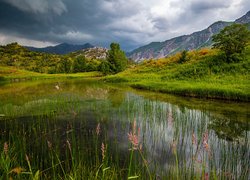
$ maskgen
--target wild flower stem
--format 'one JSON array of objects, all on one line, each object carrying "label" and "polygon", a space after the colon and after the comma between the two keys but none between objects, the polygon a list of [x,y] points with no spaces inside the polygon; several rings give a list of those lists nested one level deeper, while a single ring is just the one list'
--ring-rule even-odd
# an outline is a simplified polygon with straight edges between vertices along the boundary
[{"label": "wild flower stem", "polygon": [[145,164],[149,177],[150,180],[152,179],[151,176],[151,174],[149,168],[147,164],[147,162],[142,153],[140,149],[139,151],[142,159],[143,159],[143,163]]},{"label": "wild flower stem", "polygon": [[129,167],[128,178],[130,176],[132,163],[133,156],[133,152],[134,150],[132,148],[130,155],[130,160]]}]

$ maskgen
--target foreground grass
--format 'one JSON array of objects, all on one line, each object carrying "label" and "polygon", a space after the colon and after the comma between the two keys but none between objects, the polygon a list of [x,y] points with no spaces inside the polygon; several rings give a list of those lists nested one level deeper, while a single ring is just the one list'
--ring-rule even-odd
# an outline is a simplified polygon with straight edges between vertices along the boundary
[{"label": "foreground grass", "polygon": [[68,78],[86,78],[99,77],[103,75],[99,72],[86,72],[82,73],[66,74],[49,74],[39,73],[23,70],[17,69],[13,67],[0,66],[0,82],[3,81],[12,81],[10,82],[17,81],[31,80],[48,79],[56,79],[61,78],[59,79]]},{"label": "foreground grass", "polygon": [[[218,128],[218,132],[228,132],[232,134],[231,128],[226,125],[222,128],[217,123],[218,118],[210,119],[207,112],[185,109],[181,110],[178,106],[146,99],[131,95],[117,107],[113,107],[110,103],[110,97],[118,97],[113,94],[107,94],[102,99],[90,100],[92,90],[82,91],[81,96],[77,93],[71,97],[66,89],[69,85],[62,86],[62,93],[56,89],[57,95],[43,84],[37,88],[32,87],[24,93],[32,99],[26,98],[22,94],[23,103],[15,101],[4,102],[0,107],[0,130],[1,134],[0,143],[0,179],[102,179],[209,179],[247,179],[249,159],[244,157],[249,145],[247,139],[247,125],[237,122],[232,136],[234,141],[219,140],[211,128]],[[107,91],[114,92],[111,88],[100,91],[100,87],[93,85],[99,93]],[[38,90],[42,91],[46,90],[47,94],[31,95]],[[83,89],[82,83],[76,83],[75,89]],[[160,157],[153,153],[157,151],[163,155]],[[167,132],[175,131],[172,135]],[[21,83],[14,84],[18,87]],[[88,112],[93,112],[92,116]],[[115,114],[115,119],[111,118]]]},{"label": "foreground grass", "polygon": [[136,66],[131,67],[125,71],[116,75],[112,75],[104,78],[104,81],[115,83],[126,83],[134,88],[148,90],[157,92],[168,93],[185,96],[204,98],[225,99],[232,100],[249,101],[250,95],[250,82],[249,78],[250,60],[250,47],[247,48],[245,58],[236,62],[226,63],[222,60],[216,50],[203,49],[203,50],[189,52],[187,60],[185,63],[179,63],[180,53],[170,57],[158,60],[150,60]]},{"label": "foreground grass", "polygon": [[[248,109],[247,103],[237,103],[205,102],[199,99],[190,101],[186,98],[179,98],[173,95],[174,100],[161,100],[154,97],[163,95],[159,93],[149,93],[145,91],[138,91],[142,94],[127,93],[128,91],[89,79],[80,80],[76,79],[62,80],[53,79],[44,81],[32,81],[6,84],[0,88],[0,179],[116,179],[205,179],[208,175],[210,179],[248,179],[249,159],[245,158],[249,144],[247,140],[248,136]],[[206,111],[208,105],[202,103],[208,103],[211,107]],[[217,135],[222,138],[218,140]],[[60,88],[55,88],[57,84]]]}]

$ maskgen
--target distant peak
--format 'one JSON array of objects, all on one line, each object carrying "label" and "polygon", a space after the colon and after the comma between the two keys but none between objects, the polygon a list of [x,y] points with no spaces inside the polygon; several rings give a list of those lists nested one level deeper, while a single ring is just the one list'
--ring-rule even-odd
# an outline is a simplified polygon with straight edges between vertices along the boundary
[{"label": "distant peak", "polygon": [[250,12],[249,10],[246,14],[239,18],[234,21],[237,23],[249,23],[250,21]]},{"label": "distant peak", "polygon": [[34,51],[50,53],[55,54],[66,54],[83,49],[94,47],[94,46],[89,43],[81,44],[78,45],[66,43],[65,42],[54,46],[49,46],[44,48],[40,48],[28,47],[29,50]]},{"label": "distant peak", "polygon": [[63,42],[63,43],[57,45],[69,45],[69,43]]},{"label": "distant peak", "polygon": [[212,27],[223,24],[227,23],[229,22],[223,21],[217,21],[215,22],[208,27]]},{"label": "distant peak", "polygon": [[212,24],[207,28],[200,31],[193,32],[192,34],[179,36],[166,40],[162,42],[152,42],[148,44],[138,48],[127,54],[132,59],[137,62],[139,62],[145,59],[150,59],[154,58],[156,59],[161,58],[180,51],[185,50],[199,49],[205,47],[210,47],[212,44],[212,38],[211,38],[213,35],[218,33],[227,26],[230,25],[234,23],[242,24],[246,24],[250,23],[250,11],[248,11],[245,15],[241,17],[234,22],[220,21],[215,22]]}]

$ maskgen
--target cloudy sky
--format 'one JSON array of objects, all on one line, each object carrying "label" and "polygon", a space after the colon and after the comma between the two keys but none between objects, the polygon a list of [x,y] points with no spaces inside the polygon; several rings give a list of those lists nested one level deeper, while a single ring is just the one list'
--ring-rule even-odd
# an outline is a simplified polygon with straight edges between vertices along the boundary
[{"label": "cloudy sky", "polygon": [[131,50],[139,46],[144,45],[153,41],[163,41],[176,36],[187,34],[204,29],[214,22],[219,20],[232,21],[240,17],[250,10],[250,0],[0,0],[0,44],[4,45],[11,42],[17,42],[23,45],[30,45],[38,47],[53,45],[64,42],[76,44],[83,44],[88,42],[94,45],[107,47],[113,41],[120,43],[123,49],[127,51]]}]

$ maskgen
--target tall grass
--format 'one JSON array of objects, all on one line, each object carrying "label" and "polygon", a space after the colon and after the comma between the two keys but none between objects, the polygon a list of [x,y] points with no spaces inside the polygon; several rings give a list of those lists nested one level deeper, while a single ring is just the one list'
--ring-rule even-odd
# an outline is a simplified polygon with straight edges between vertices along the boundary
[{"label": "tall grass", "polygon": [[[29,97],[23,96],[23,100],[11,99],[8,103],[7,99],[0,103],[0,114],[4,114],[0,119],[0,130],[1,134],[0,143],[1,154],[0,165],[0,179],[7,179],[93,179],[207,179],[245,179],[249,178],[249,170],[250,158],[244,158],[249,156],[249,130],[247,119],[241,120],[241,123],[235,120],[235,115],[226,117],[221,114],[217,115],[205,110],[203,111],[161,101],[147,99],[132,93],[119,91],[109,87],[90,84],[84,86],[76,82],[76,84],[59,84],[60,89],[52,89],[35,96],[27,89],[24,94]],[[48,89],[49,85],[43,85],[38,88]],[[222,128],[221,121],[226,129]],[[31,86],[34,91],[38,90]],[[233,130],[235,135],[231,136]]]}]

